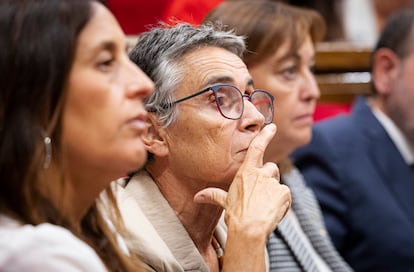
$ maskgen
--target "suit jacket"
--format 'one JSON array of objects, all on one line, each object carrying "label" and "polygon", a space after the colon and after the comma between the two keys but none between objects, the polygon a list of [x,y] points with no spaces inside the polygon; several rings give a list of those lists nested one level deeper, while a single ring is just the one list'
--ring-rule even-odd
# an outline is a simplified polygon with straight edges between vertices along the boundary
[{"label": "suit jacket", "polygon": [[296,151],[293,155],[296,164],[299,168],[309,186],[313,189],[320,203],[327,228],[336,247],[348,263],[357,271],[414,271],[414,173],[406,163],[394,144],[389,137],[368,106],[364,98],[360,98],[356,102],[350,115],[341,116],[318,123],[314,127],[312,140],[309,145]]},{"label": "suit jacket", "polygon": [[[326,231],[323,221],[322,215],[316,199],[313,193],[305,184],[302,176],[296,168],[287,173],[282,175],[282,180],[290,189],[292,196],[292,205],[289,213],[294,213],[304,234],[308,239],[311,246],[319,256],[326,264],[331,271],[353,271],[343,260],[334,247]],[[306,259],[312,258],[306,252],[304,247],[297,235],[293,230],[291,221],[291,217],[287,216],[281,222],[275,231],[270,237],[267,244],[270,261],[270,270],[275,272],[284,271],[320,271]]]},{"label": "suit jacket", "polygon": [[[121,212],[127,228],[133,236],[126,240],[130,243],[130,248],[139,255],[141,260],[147,265],[147,270],[154,271],[166,271],[170,272],[193,271],[209,271],[207,266],[191,238],[170,206],[159,190],[157,186],[147,172],[142,170],[131,179],[126,185],[122,184],[116,188],[116,195]],[[220,221],[214,235],[223,249],[227,236],[224,221]]]}]

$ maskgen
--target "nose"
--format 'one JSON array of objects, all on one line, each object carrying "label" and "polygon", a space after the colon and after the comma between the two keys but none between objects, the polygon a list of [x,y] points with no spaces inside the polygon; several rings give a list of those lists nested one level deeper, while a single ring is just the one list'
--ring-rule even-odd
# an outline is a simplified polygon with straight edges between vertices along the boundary
[{"label": "nose", "polygon": [[316,101],[320,96],[320,91],[314,75],[310,69],[308,69],[305,74],[304,79],[302,82],[302,90],[301,95],[304,100],[309,101]]},{"label": "nose", "polygon": [[131,98],[140,97],[138,98],[144,99],[150,95],[154,90],[154,84],[150,78],[134,63],[128,60],[126,68],[125,75],[127,77],[126,82],[127,82],[126,89],[127,96]]},{"label": "nose", "polygon": [[258,110],[247,98],[243,98],[244,105],[244,109],[240,124],[241,125],[241,129],[246,130],[253,131],[251,132],[259,131],[264,127],[265,119],[263,115]]}]

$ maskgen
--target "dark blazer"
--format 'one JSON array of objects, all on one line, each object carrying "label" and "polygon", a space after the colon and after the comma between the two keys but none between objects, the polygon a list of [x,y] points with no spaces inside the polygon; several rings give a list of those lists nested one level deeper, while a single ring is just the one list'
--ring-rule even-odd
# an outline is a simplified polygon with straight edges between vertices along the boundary
[{"label": "dark blazer", "polygon": [[337,117],[318,123],[314,126],[312,142],[307,146],[299,149],[292,156],[296,164],[304,176],[307,183],[314,191],[322,209],[326,226],[334,244],[347,262],[357,271],[414,271],[414,172],[406,163],[384,129],[372,113],[364,98],[359,98],[354,106],[350,115]]}]

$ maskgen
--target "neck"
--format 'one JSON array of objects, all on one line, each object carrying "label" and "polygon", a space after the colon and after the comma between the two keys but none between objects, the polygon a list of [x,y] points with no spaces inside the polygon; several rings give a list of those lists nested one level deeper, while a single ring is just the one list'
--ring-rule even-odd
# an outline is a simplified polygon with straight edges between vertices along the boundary
[{"label": "neck", "polygon": [[193,199],[195,194],[206,187],[205,181],[197,180],[191,180],[182,176],[179,177],[169,169],[158,169],[153,165],[148,165],[147,170],[159,188],[164,197],[168,202],[187,231],[202,255],[210,249],[211,249],[212,238],[217,225],[222,213],[222,208],[214,205],[206,204],[201,204],[195,203]]},{"label": "neck", "polygon": [[278,163],[289,155],[292,150],[290,146],[291,144],[283,138],[283,136],[276,134],[267,147],[264,156],[263,161],[265,162],[269,162]]},{"label": "neck", "polygon": [[372,109],[376,109],[380,110],[386,114],[386,102],[384,98],[377,95],[378,96],[374,96],[367,98],[367,102],[370,108]]},{"label": "neck", "polygon": [[43,194],[55,205],[65,220],[74,227],[80,229],[80,225],[83,218],[108,182],[108,180],[98,174],[85,174],[85,172],[69,171],[71,172],[62,175],[60,170],[53,164],[45,171],[44,186]]},{"label": "neck", "polygon": [[272,162],[278,164],[282,162],[287,159],[290,152],[286,151],[287,150],[282,150],[276,147],[275,149],[269,148],[267,149],[264,155],[263,161],[266,162]]}]

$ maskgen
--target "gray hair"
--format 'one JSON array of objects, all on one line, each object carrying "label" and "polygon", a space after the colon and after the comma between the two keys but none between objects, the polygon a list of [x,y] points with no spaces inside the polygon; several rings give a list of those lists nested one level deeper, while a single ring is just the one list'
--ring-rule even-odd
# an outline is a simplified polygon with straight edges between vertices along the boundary
[{"label": "gray hair", "polygon": [[129,53],[130,59],[138,65],[155,83],[155,90],[151,96],[146,99],[145,104],[148,111],[156,113],[162,125],[166,127],[175,121],[178,115],[176,107],[172,104],[175,99],[175,91],[180,83],[183,79],[183,69],[181,63],[183,57],[197,49],[208,46],[212,46],[222,48],[241,57],[245,50],[244,37],[235,35],[232,31],[223,31],[221,25],[204,25],[196,27],[186,23],[181,23],[174,26],[170,26],[162,25],[140,35],[136,44]]}]

